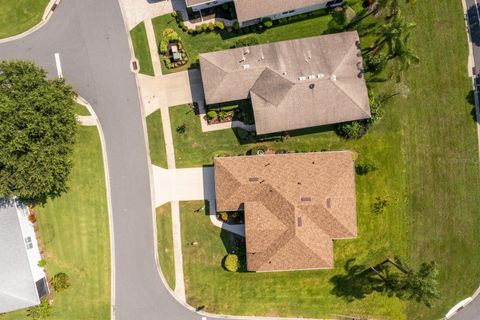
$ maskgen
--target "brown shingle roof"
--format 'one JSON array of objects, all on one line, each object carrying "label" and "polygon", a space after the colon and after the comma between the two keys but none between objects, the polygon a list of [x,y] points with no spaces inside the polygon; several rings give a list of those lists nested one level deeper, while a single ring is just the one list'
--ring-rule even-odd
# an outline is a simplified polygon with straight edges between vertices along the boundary
[{"label": "brown shingle roof", "polygon": [[333,152],[215,158],[215,175],[216,203],[218,211],[236,211],[244,204],[245,216],[247,259],[248,271],[270,271],[327,268],[333,268],[333,248],[332,239],[353,238],[357,235],[355,188],[353,159],[351,152]]},{"label": "brown shingle roof", "polygon": [[206,100],[207,104],[211,104],[251,98],[254,114],[257,133],[264,134],[368,118],[371,116],[366,85],[362,70],[362,61],[357,31],[328,35],[273,43],[201,54],[200,59],[201,70]]},{"label": "brown shingle roof", "polygon": [[329,1],[327,0],[281,0],[283,1],[275,0],[234,0],[238,20],[241,22],[274,15],[284,12],[301,8],[323,4]]}]

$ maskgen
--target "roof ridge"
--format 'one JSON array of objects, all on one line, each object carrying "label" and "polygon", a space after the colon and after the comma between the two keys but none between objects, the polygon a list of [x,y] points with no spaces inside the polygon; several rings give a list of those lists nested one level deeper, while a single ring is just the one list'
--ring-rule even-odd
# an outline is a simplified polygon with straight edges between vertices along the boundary
[{"label": "roof ridge", "polygon": [[372,116],[366,112],[359,104],[359,103],[352,98],[338,83],[338,81],[329,81],[331,82],[342,92],[344,96],[345,96],[353,103],[355,107],[361,111],[362,111],[362,113],[368,117]]},{"label": "roof ridge", "polygon": [[[314,255],[325,264],[328,265],[328,261],[324,260],[322,256],[313,251],[310,246],[309,246],[299,237],[298,237],[296,233],[295,234],[294,238],[295,238],[306,248]],[[333,243],[332,239],[329,239],[328,242],[331,246],[331,250],[333,254]]]},{"label": "roof ridge", "polygon": [[336,71],[342,66],[348,56],[348,53],[351,51],[354,46],[356,46],[356,42],[355,42],[351,44],[345,52],[342,59],[338,64],[333,70],[331,73],[333,75],[335,75]]}]

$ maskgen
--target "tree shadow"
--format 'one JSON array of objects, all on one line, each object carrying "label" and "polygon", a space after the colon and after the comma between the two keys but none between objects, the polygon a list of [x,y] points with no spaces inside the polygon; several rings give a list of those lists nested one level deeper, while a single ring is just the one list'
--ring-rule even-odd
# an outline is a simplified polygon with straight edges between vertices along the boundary
[{"label": "tree shadow", "polygon": [[336,296],[344,298],[345,300],[349,302],[360,299],[364,299],[368,295],[376,291],[381,283],[381,281],[372,277],[372,274],[370,273],[365,265],[355,264],[355,258],[349,260],[345,263],[344,268],[346,274],[338,275],[333,276],[329,281],[335,286],[330,292]]},{"label": "tree shadow", "polygon": [[[477,122],[478,120],[476,115],[475,96],[475,92],[474,90],[470,90],[466,97],[466,100],[472,108],[470,112],[470,114],[472,117],[473,121]],[[478,83],[480,80],[476,78],[475,82]]]}]

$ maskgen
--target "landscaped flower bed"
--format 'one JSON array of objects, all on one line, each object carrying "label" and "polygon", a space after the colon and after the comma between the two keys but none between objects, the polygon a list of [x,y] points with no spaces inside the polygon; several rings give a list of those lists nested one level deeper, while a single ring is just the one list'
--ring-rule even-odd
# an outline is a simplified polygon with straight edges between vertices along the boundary
[{"label": "landscaped flower bed", "polygon": [[220,221],[227,224],[233,225],[240,224],[244,224],[244,212],[242,211],[234,211],[232,212],[217,212],[216,214],[216,218]]},{"label": "landscaped flower bed", "polygon": [[172,28],[166,28],[162,33],[162,37],[159,48],[159,51],[162,56],[164,63],[167,68],[171,69],[183,66],[188,63],[188,56],[181,40],[177,33]]},{"label": "landscaped flower bed", "polygon": [[254,124],[253,112],[250,100],[240,100],[242,101],[237,101],[219,104],[215,104],[207,106],[207,112],[206,119],[209,124],[213,124],[229,122],[234,121],[240,121],[248,125]]}]

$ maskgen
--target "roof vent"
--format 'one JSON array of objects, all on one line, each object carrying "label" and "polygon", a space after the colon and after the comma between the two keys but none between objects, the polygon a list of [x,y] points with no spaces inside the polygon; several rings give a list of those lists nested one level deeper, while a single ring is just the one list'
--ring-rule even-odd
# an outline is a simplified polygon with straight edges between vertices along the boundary
[{"label": "roof vent", "polygon": [[250,177],[249,180],[249,182],[256,182],[260,179],[257,177]]},{"label": "roof vent", "polygon": [[302,197],[301,200],[303,202],[311,202],[311,197]]},{"label": "roof vent", "polygon": [[288,73],[285,71],[284,70],[283,75],[286,75]]},{"label": "roof vent", "polygon": [[308,79],[312,80],[310,79],[315,79],[315,76],[314,75],[310,75],[309,74]]},{"label": "roof vent", "polygon": [[311,89],[314,89],[315,85],[315,83],[314,85],[313,83],[309,85],[310,90]]},{"label": "roof vent", "polygon": [[248,47],[245,47],[244,53],[246,54],[250,53],[250,51]]},{"label": "roof vent", "polygon": [[242,66],[244,68],[242,69],[246,69],[250,68],[250,65],[249,64],[246,64]]},{"label": "roof vent", "polygon": [[319,78],[324,78],[324,75],[325,74],[321,73],[317,75],[318,78],[321,79]]},{"label": "roof vent", "polygon": [[332,75],[331,78],[332,81],[336,81],[337,79],[336,75]]},{"label": "roof vent", "polygon": [[330,209],[331,207],[331,198],[327,198],[326,201],[326,207]]},{"label": "roof vent", "polygon": [[297,225],[298,227],[302,227],[303,226],[303,222],[301,217],[297,217]]},{"label": "roof vent", "polygon": [[298,80],[303,81],[307,79],[305,76],[300,76],[298,79]]}]

